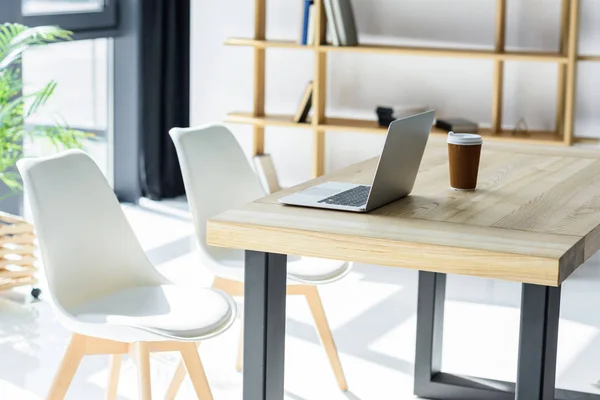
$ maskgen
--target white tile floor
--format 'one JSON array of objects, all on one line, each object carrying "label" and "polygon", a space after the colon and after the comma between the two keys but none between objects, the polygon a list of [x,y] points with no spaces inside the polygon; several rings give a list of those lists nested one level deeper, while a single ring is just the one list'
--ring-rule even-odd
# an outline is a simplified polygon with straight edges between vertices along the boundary
[{"label": "white tile floor", "polygon": [[[417,273],[413,271],[358,264],[348,277],[339,282],[323,287],[321,293],[351,391],[343,394],[338,389],[312,324],[308,308],[301,299],[289,299],[286,362],[286,400],[322,399],[333,400],[371,400],[412,399],[412,376],[415,338]],[[520,286],[514,283],[453,276],[448,280],[443,366],[446,371],[506,380],[515,379],[519,316]],[[0,294],[0,400],[43,399],[65,348],[69,334],[56,320],[49,305],[43,301],[30,303],[25,291]],[[563,288],[557,379],[560,388],[600,393],[595,384],[600,378],[600,258],[595,258],[572,276]],[[193,280],[209,285],[211,277],[197,262],[190,248],[193,229],[184,206],[174,204],[179,208],[165,207],[154,208],[125,206],[126,212],[144,247],[163,272],[175,280]],[[241,399],[242,377],[234,369],[239,322],[224,335],[203,343],[200,351],[216,400]],[[107,376],[108,358],[103,355],[84,358],[66,399],[102,399]],[[178,359],[174,354],[166,353],[152,358],[153,391],[156,398],[162,398]],[[134,366],[127,358],[122,372],[118,400],[136,399],[137,391]],[[195,399],[191,385],[186,380],[178,399]]]}]

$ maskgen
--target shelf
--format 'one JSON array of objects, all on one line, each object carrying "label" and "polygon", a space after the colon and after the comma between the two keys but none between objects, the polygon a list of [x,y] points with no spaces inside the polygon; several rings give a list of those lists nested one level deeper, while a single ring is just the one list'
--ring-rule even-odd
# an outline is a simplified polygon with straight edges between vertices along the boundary
[{"label": "shelf", "polygon": [[578,57],[578,60],[583,61],[600,61],[600,56],[590,55],[582,55]]},{"label": "shelf", "polygon": [[[528,136],[513,136],[511,131],[505,131],[498,135],[493,133],[490,129],[480,127],[479,132],[486,140],[509,142],[515,142],[538,143],[550,145],[564,145],[562,139],[556,136],[555,132],[543,131],[528,131]],[[233,112],[229,114],[224,122],[249,124],[262,127],[275,126],[294,128],[314,128],[310,123],[294,123],[291,115],[270,115],[263,117],[255,117],[248,113]],[[376,121],[372,120],[363,120],[343,118],[326,118],[324,123],[317,128],[330,132],[337,131],[366,133],[385,134],[388,128],[380,127]],[[435,135],[446,135],[447,132],[433,127],[431,133]],[[597,143],[598,140],[588,140],[582,139],[575,141],[584,142]]]},{"label": "shelf", "polygon": [[294,41],[276,40],[259,40],[243,38],[228,38],[224,43],[225,45],[236,46],[247,46],[256,48],[260,49],[271,48],[279,48],[298,49],[313,50],[316,48],[313,46],[302,45]]},{"label": "shelf", "polygon": [[263,49],[268,48],[281,48],[317,50],[321,52],[350,52],[359,53],[382,54],[414,55],[419,56],[461,58],[477,58],[494,60],[513,61],[537,61],[546,62],[567,63],[567,56],[556,53],[530,52],[497,52],[489,50],[435,48],[362,44],[358,46],[333,46],[329,45],[311,46],[301,45],[293,41],[261,40],[238,38],[230,38],[225,43],[226,45],[247,46]]},{"label": "shelf", "polygon": [[[528,136],[513,136],[511,130],[505,131],[498,135],[493,133],[491,129],[487,128],[479,128],[479,132],[485,139],[499,141],[512,142],[516,141],[534,143],[552,144],[563,145],[562,140],[556,136],[554,132],[544,131],[528,131]],[[376,133],[383,134],[387,133],[387,128],[378,126],[377,121],[340,118],[327,118],[324,127],[327,131],[351,131],[369,133]],[[435,135],[447,135],[447,131],[436,128],[432,128],[431,133]]]},{"label": "shelf", "polygon": [[458,49],[444,48],[432,48],[401,46],[373,45],[369,44],[362,44],[358,46],[333,46],[327,45],[318,47],[320,51],[333,52],[353,52],[377,54],[393,54],[438,57],[465,58],[476,58],[509,61],[537,61],[563,63],[567,63],[567,57],[556,53],[528,52],[497,52],[490,50]]},{"label": "shelf", "polygon": [[249,113],[234,112],[228,114],[228,115],[224,122],[248,124],[261,127],[272,126],[276,126],[294,128],[311,128],[310,117],[308,123],[297,123],[293,121],[293,116],[287,115],[274,115],[272,114],[266,117],[256,117]]}]

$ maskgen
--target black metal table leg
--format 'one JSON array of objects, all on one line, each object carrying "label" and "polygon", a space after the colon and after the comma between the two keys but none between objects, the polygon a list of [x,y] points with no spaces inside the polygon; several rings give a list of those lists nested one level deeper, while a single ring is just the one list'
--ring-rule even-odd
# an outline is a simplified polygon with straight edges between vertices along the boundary
[{"label": "black metal table leg", "polygon": [[446,274],[420,271],[419,279],[417,315],[417,328],[414,389],[414,394],[422,398],[448,400],[508,400],[514,397],[514,389],[502,382],[493,382],[481,379],[444,373],[441,368],[442,364],[443,332],[446,279]]},{"label": "black metal table leg", "polygon": [[251,251],[246,251],[245,261],[244,342],[243,400],[283,400],[284,392],[285,313],[286,305],[286,280],[287,256],[283,255]]},{"label": "black metal table leg", "polygon": [[521,318],[518,369],[516,388],[516,400],[553,400],[555,396],[555,380],[561,287],[550,287],[527,284],[523,284],[522,293]]},{"label": "black metal table leg", "polygon": [[419,272],[418,300],[417,311],[417,327],[414,393],[418,396],[427,397],[429,393],[428,388],[432,377],[441,372],[441,359],[442,355],[444,311],[446,274],[427,272]]},{"label": "black metal table leg", "polygon": [[560,288],[523,284],[518,373],[518,384],[476,377],[446,373],[441,370],[443,339],[444,306],[446,278],[445,274],[420,271],[419,276],[419,285],[417,315],[417,336],[415,366],[414,393],[421,398],[446,400],[600,400],[600,395],[555,388],[556,357],[560,301]]}]

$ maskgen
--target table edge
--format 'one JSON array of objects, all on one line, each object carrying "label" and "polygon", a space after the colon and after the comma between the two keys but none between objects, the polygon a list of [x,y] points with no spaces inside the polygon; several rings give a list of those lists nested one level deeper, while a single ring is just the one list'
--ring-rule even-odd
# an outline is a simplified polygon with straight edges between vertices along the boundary
[{"label": "table edge", "polygon": [[[581,238],[561,256],[557,258],[450,246],[438,244],[419,243],[343,234],[330,235],[307,230],[277,227],[218,220],[207,221],[206,239],[208,245],[212,246],[333,259],[436,272],[474,276],[550,286],[559,286],[584,260],[585,240]],[[369,247],[368,251],[357,251],[356,243]],[[493,266],[488,262],[494,260]]]}]

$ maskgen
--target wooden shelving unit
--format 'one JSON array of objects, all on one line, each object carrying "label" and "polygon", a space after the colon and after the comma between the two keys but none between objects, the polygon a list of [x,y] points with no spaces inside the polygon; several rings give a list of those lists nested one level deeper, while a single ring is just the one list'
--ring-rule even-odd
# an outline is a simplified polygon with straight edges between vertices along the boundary
[{"label": "wooden shelving unit", "polygon": [[[490,129],[480,128],[480,132],[488,140],[511,141],[563,145],[571,145],[576,142],[598,142],[594,139],[575,138],[573,134],[577,61],[600,61],[600,56],[579,56],[577,52],[579,26],[580,0],[562,0],[559,53],[505,51],[506,21],[506,0],[496,0],[495,41],[493,50],[454,49],[364,44],[357,46],[333,46],[325,43],[326,19],[322,0],[316,0],[315,45],[305,46],[292,41],[266,40],[266,0],[255,0],[255,27],[254,38],[229,38],[225,45],[253,47],[254,51],[254,105],[252,113],[234,112],[228,115],[225,122],[252,124],[254,131],[254,155],[264,154],[264,131],[266,127],[285,127],[310,129],[313,133],[313,175],[319,176],[324,173],[325,131],[346,131],[370,133],[385,133],[387,129],[378,126],[377,121],[326,117],[327,60],[330,52],[345,52],[454,58],[487,59],[494,62],[493,92]],[[504,66],[505,61],[549,62],[557,64],[559,69],[557,86],[556,131],[529,131],[524,134],[502,129],[502,114]],[[270,115],[265,113],[265,52],[271,48],[281,48],[314,52],[314,68],[313,117],[306,123],[294,123],[291,115]],[[432,134],[446,134],[439,130],[433,129]]]},{"label": "wooden shelving unit", "polygon": [[[5,290],[24,285],[33,286],[37,281],[35,275],[37,271],[36,263],[37,259],[35,253],[37,249],[35,238],[33,225],[18,217],[0,212],[0,291]],[[35,294],[36,288],[32,293],[36,298],[39,293]]]}]

